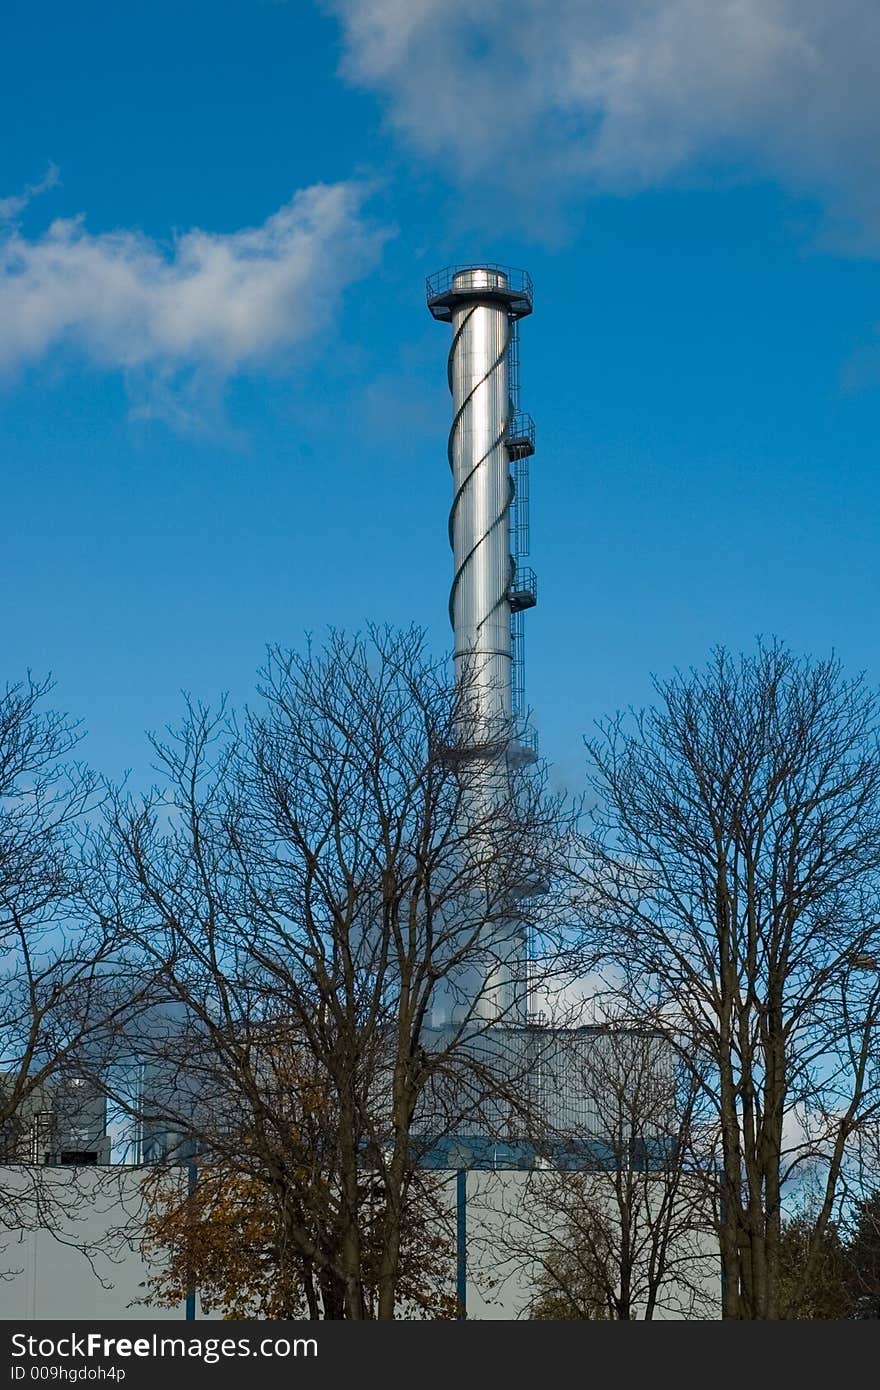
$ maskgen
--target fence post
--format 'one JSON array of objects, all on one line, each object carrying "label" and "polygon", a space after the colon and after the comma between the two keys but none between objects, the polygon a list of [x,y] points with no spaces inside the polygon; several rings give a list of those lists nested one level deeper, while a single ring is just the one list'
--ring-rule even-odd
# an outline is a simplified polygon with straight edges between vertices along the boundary
[{"label": "fence post", "polygon": [[[185,1320],[196,1320],[196,1291],[194,1270],[191,1269],[189,1274],[186,1301]],[[188,1196],[190,1203],[195,1191],[197,1179],[197,1167],[194,1161],[188,1164]]]},{"label": "fence post", "polygon": [[467,1169],[458,1169],[456,1175],[457,1286],[458,1319],[466,1319],[467,1315],[466,1299],[467,1295]]}]

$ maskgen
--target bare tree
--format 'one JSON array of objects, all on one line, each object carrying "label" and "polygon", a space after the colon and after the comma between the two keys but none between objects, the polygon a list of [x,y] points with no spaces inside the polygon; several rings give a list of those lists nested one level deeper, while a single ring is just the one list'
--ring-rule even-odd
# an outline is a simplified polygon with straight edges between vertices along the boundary
[{"label": "bare tree", "polygon": [[877,735],[878,699],[860,677],[846,678],[837,660],[798,660],[778,644],[759,645],[756,654],[736,660],[718,650],[706,669],[656,682],[657,705],[640,714],[612,721],[590,745],[599,800],[590,890],[610,978],[645,1015],[666,1017],[671,1040],[682,1030],[712,1062],[708,1083],[720,1131],[724,1195],[719,1230],[725,1279],[724,1316],[734,1319],[779,1317],[779,1245],[784,1193],[808,1168],[822,1183],[806,1263],[818,1257],[859,1134],[880,1111],[878,1056],[880,928],[880,752]]},{"label": "bare tree", "polygon": [[[402,1234],[421,1166],[449,1133],[524,1123],[526,1051],[503,1041],[522,1024],[524,1000],[497,987],[515,945],[531,934],[531,968],[563,961],[556,934],[570,840],[561,806],[533,771],[495,759],[492,803],[469,795],[469,776],[457,753],[467,702],[449,685],[446,664],[428,659],[420,632],[372,631],[368,639],[334,634],[323,651],[271,652],[261,680],[262,707],[239,722],[191,704],[181,728],[155,746],[166,786],[140,803],[118,796],[95,860],[103,918],[120,922],[185,1018],[186,1036],[174,1036],[171,1063],[156,1057],[151,1107],[232,1163],[246,1134],[251,1173],[276,1186],[288,1217],[288,1238],[340,1294],[341,1316],[366,1316],[364,1171],[381,1186],[381,1260],[375,1277],[377,1317],[393,1317],[400,1295]],[[305,1144],[287,1118],[273,1067],[295,1054],[308,1061],[331,1100],[332,1123]],[[321,1173],[326,1204],[303,1220],[293,1175],[304,1170]]]},{"label": "bare tree", "polygon": [[662,1030],[618,1020],[574,1031],[558,1040],[558,1050],[567,1052],[566,1085],[578,1097],[584,1119],[580,1126],[569,1125],[565,1140],[550,1145],[543,1165],[530,1173],[523,1188],[510,1187],[500,1244],[506,1262],[529,1275],[534,1289],[528,1315],[540,1318],[647,1320],[666,1315],[692,1318],[711,1315],[716,1303],[718,1255],[713,1223],[716,1183],[712,1150],[713,1126],[705,1111],[703,1080],[698,1067],[683,1069]]},{"label": "bare tree", "polygon": [[45,706],[52,683],[29,678],[0,693],[0,1058],[0,1161],[6,1166],[0,1188],[0,1225],[11,1233],[39,1226],[76,1245],[76,1225],[85,1197],[70,1173],[64,1182],[43,1167],[59,1145],[59,1125],[76,1123],[72,1109],[85,1053],[114,1029],[126,993],[115,988],[121,964],[115,931],[87,920],[79,910],[80,883],[76,834],[85,813],[97,802],[97,778],[74,758],[81,731],[68,717]]}]

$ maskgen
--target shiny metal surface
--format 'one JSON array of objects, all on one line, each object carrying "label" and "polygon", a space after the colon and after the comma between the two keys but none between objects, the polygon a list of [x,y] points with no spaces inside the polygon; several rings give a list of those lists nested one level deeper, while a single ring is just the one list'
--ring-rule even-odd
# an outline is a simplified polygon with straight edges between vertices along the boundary
[{"label": "shiny metal surface", "polygon": [[509,415],[508,367],[509,319],[504,305],[478,299],[479,289],[501,287],[501,272],[472,270],[455,277],[454,288],[473,290],[475,299],[458,304],[453,315],[453,338],[449,356],[449,382],[453,400],[453,423],[448,440],[454,492],[448,527],[454,556],[454,575],[450,598],[450,617],[454,631],[456,669],[460,681],[466,682],[474,700],[472,738],[475,743],[490,743],[497,738],[498,726],[511,715],[511,661],[510,606],[507,596],[510,577],[510,514],[512,491],[505,441]]},{"label": "shiny metal surface", "polygon": [[[514,493],[510,462],[533,452],[533,431],[523,425],[523,441],[509,443],[514,410],[509,379],[514,321],[531,310],[531,282],[523,271],[511,276],[502,267],[474,265],[444,270],[428,280],[428,304],[434,317],[453,326],[447,369],[454,413],[447,446],[454,493],[449,516],[449,537],[455,563],[448,609],[453,630],[456,680],[465,710],[458,736],[466,817],[480,829],[473,851],[491,864],[492,824],[510,797],[510,774],[523,750],[514,737],[512,664],[511,593],[516,571],[511,542],[511,511]],[[439,990],[434,1019],[436,1025],[474,1020],[522,1021],[527,1013],[526,945],[523,925],[517,918],[513,894],[510,917],[485,932],[483,960],[468,963]],[[518,607],[527,606],[525,588]]]}]

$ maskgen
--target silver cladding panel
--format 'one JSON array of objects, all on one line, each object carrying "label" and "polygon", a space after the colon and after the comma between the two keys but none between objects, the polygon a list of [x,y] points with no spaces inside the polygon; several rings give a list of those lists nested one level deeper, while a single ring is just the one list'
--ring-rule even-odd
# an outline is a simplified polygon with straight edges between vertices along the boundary
[{"label": "silver cladding panel", "polygon": [[[647,1132],[668,1133],[675,1131],[675,1053],[669,1042],[659,1035],[628,1029],[612,1029],[599,1026],[565,1029],[537,1027],[507,1028],[502,1025],[467,1040],[457,1040],[451,1045],[460,1073],[455,1103],[467,1092],[467,1058],[470,1052],[480,1064],[484,1099],[471,1118],[471,1132],[508,1140],[530,1137],[540,1145],[543,1140],[619,1142],[620,1128],[628,1121],[638,1121]],[[417,1118],[416,1132],[443,1132],[436,1119],[445,1113],[429,1088],[422,1102],[422,1112]],[[426,1049],[450,1047],[451,1030],[439,1029],[425,1033]],[[520,1097],[520,1112],[504,1104],[502,1097],[515,1093]],[[498,1076],[498,1085],[486,1085],[485,1070]]]}]

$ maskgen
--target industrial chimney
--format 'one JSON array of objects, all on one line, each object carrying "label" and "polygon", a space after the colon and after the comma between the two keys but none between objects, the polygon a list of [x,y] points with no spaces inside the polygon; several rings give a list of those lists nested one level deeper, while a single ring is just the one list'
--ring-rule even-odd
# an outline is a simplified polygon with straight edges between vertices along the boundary
[{"label": "industrial chimney", "polygon": [[[485,823],[507,792],[510,766],[536,759],[534,738],[524,725],[522,613],[537,602],[535,574],[522,563],[528,552],[528,459],[535,450],[532,418],[519,411],[518,320],[532,312],[532,286],[528,274],[492,264],[449,267],[427,279],[427,304],[434,318],[451,324],[453,332],[447,365],[453,412],[448,447],[453,493],[448,532],[455,561],[448,610],[453,631],[456,680],[467,714],[458,742],[458,757],[465,766],[470,803]],[[448,1022],[468,1011],[516,1022],[526,1010],[526,955],[524,933],[513,920],[502,950],[494,940],[487,973],[463,987],[464,999],[447,1005]]]}]

